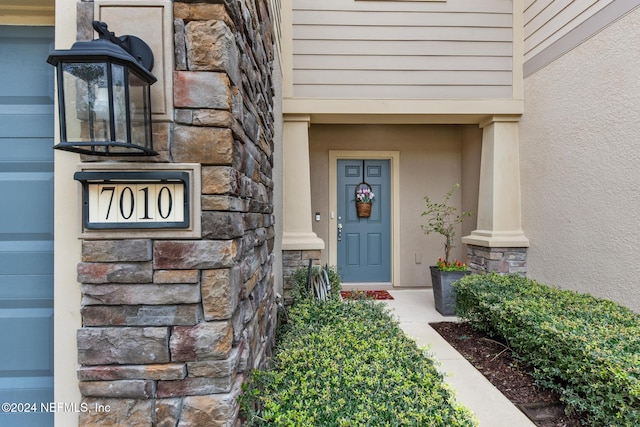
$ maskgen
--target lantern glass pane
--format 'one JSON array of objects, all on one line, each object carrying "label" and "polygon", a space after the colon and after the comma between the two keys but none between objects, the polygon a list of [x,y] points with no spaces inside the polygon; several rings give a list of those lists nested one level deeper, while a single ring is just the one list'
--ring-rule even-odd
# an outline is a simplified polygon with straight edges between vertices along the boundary
[{"label": "lantern glass pane", "polygon": [[107,63],[62,63],[65,100],[65,117],[67,142],[86,142],[109,141],[109,131],[110,127],[109,120],[109,104],[107,80]]},{"label": "lantern glass pane", "polygon": [[149,148],[151,147],[151,134],[150,111],[150,88],[148,84],[139,78],[136,74],[129,72],[129,92],[131,120],[132,143]]},{"label": "lantern glass pane", "polygon": [[125,67],[115,64],[112,65],[113,101],[114,115],[115,133],[113,141],[122,142],[130,142],[127,133],[127,115],[126,89],[125,74]]}]

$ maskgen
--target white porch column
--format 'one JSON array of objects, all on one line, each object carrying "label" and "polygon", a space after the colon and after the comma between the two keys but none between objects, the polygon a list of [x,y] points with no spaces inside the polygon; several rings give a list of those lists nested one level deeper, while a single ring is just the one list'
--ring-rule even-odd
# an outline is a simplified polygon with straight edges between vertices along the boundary
[{"label": "white porch column", "polygon": [[521,204],[519,158],[519,132],[518,128],[519,116],[493,116],[479,125],[483,130],[477,224],[477,229],[468,236],[461,238],[465,244],[483,247],[524,248],[530,245],[521,228]]},{"label": "white porch column", "polygon": [[310,115],[292,115],[288,114],[284,116],[283,131],[283,206],[283,231],[282,250],[321,250],[325,247],[324,242],[312,230],[311,190],[308,129],[310,125]]}]

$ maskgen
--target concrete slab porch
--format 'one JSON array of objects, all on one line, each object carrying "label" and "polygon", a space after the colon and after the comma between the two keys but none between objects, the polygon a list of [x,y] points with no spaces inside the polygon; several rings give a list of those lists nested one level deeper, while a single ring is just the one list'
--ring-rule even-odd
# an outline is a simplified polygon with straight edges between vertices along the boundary
[{"label": "concrete slab porch", "polygon": [[457,317],[445,317],[436,311],[433,299],[433,291],[429,288],[412,290],[407,289],[397,290],[388,290],[395,300],[383,300],[393,311],[405,333],[416,341],[419,346],[427,346],[434,359],[440,363],[439,370],[443,373],[445,380],[455,391],[458,401],[474,412],[479,422],[480,427],[535,427],[535,424],[531,421],[460,354],[441,337],[429,324],[433,322],[450,321],[457,321]]}]

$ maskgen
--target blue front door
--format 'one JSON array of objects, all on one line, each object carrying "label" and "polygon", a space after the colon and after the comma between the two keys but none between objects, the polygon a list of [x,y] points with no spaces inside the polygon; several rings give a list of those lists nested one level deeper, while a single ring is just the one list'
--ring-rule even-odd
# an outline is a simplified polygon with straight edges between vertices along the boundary
[{"label": "blue front door", "polygon": [[[391,248],[390,242],[391,226],[390,209],[391,203],[390,160],[338,160],[337,198],[338,220],[339,227],[337,247],[338,270],[344,283],[371,282],[390,282]],[[355,190],[361,182],[369,183],[375,196],[369,217],[358,217],[355,201]]]},{"label": "blue front door", "polygon": [[41,403],[53,402],[53,149],[53,68],[46,63],[49,49],[53,47],[53,27],[20,27],[0,26],[0,133],[0,402],[3,406],[0,416],[0,426],[53,426],[53,413],[41,413]]}]

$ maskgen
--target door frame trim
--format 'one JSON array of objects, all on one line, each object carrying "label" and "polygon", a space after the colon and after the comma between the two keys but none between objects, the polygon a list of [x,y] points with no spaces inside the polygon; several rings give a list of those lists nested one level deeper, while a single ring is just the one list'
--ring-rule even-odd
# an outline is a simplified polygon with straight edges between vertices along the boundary
[{"label": "door frame trim", "polygon": [[399,165],[400,151],[348,150],[329,150],[329,209],[331,213],[329,220],[328,253],[329,265],[337,265],[337,221],[335,213],[337,212],[337,161],[344,159],[363,159],[390,160],[390,172],[391,202],[390,211],[391,215],[390,224],[391,257],[390,261],[391,281],[391,286],[399,286],[400,268],[400,226],[399,222],[400,214],[400,184]]}]

